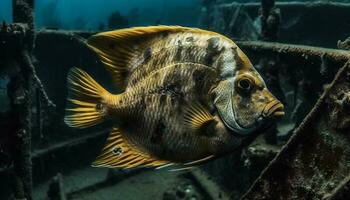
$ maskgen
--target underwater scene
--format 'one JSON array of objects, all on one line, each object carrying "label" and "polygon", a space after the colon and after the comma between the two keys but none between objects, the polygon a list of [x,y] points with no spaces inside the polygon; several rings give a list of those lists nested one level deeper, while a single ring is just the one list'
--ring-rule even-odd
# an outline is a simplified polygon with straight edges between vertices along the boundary
[{"label": "underwater scene", "polygon": [[0,0],[0,200],[350,200],[350,0],[120,0]]}]

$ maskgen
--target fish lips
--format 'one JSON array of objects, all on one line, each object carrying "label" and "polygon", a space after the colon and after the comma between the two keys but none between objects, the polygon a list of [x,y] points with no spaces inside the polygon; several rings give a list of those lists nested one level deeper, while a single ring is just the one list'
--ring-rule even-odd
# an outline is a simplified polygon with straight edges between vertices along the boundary
[{"label": "fish lips", "polygon": [[264,108],[261,115],[265,118],[268,119],[278,119],[284,116],[285,115],[284,108],[283,104],[279,101],[278,100],[274,100],[270,102],[264,107]]},{"label": "fish lips", "polygon": [[270,128],[274,123],[276,121],[283,117],[285,115],[284,108],[283,104],[277,100],[273,100],[265,106],[261,113],[260,117],[257,119],[257,123],[260,124],[260,128],[258,129],[265,130],[266,130]]}]

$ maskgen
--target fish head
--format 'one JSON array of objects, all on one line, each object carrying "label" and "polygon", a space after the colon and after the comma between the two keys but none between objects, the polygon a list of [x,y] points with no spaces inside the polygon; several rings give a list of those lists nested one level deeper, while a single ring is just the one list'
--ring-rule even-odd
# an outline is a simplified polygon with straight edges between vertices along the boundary
[{"label": "fish head", "polygon": [[262,127],[266,127],[280,117],[284,116],[284,106],[268,89],[263,79],[262,78],[242,52],[240,52],[239,59],[241,60],[234,62],[234,70],[230,70],[231,73],[220,81],[214,90],[215,97],[214,98],[214,103],[219,115],[226,127],[232,131],[241,135],[247,135]]}]

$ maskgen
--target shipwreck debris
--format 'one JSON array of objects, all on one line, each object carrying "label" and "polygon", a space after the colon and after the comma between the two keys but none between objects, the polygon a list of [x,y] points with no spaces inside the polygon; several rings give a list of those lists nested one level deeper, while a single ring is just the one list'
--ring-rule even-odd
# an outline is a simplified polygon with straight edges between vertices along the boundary
[{"label": "shipwreck debris", "polygon": [[333,82],[320,98],[312,110],[298,128],[295,134],[263,172],[248,191],[242,198],[247,200],[262,199],[276,199],[280,198],[287,199],[306,199],[311,198],[322,199],[334,190],[350,172],[350,150],[348,129],[335,129],[330,120],[330,116],[321,113],[328,113],[330,107],[334,100],[333,95],[338,96],[339,88],[344,89],[348,93],[350,89],[350,83],[348,80],[348,75],[350,71],[350,60],[340,69]]},{"label": "shipwreck debris", "polygon": [[0,67],[2,73],[7,73],[9,80],[7,87],[7,93],[10,100],[10,104],[11,110],[7,112],[9,117],[5,121],[9,121],[10,127],[7,134],[10,138],[9,140],[13,145],[7,145],[10,156],[13,163],[13,184],[14,198],[32,200],[32,173],[31,150],[32,122],[32,113],[31,109],[33,97],[36,87],[49,107],[54,105],[47,96],[42,84],[36,74],[31,55],[34,47],[35,33],[33,15],[33,8],[34,4],[33,0],[12,0],[13,14],[13,18],[14,24],[7,24],[3,22],[0,28],[0,55],[2,62]]},{"label": "shipwreck debris", "polygon": [[10,81],[8,85],[9,97],[11,101],[12,116],[17,125],[12,134],[14,134],[16,144],[11,153],[14,164],[14,195],[16,199],[25,199],[32,200],[32,173],[31,150],[31,121],[32,117],[31,112],[31,97],[33,90],[33,76],[29,72],[31,68],[31,62],[28,58],[28,52],[31,52],[34,46],[34,39],[35,35],[33,15],[32,13],[34,2],[30,0],[13,0],[13,21],[16,23],[25,23],[21,31],[23,39],[21,40],[21,44],[17,47],[20,53],[14,56],[14,62],[20,70],[20,71],[10,78]]},{"label": "shipwreck debris", "polygon": [[323,197],[323,200],[343,200],[347,198],[349,196],[350,192],[350,175],[344,178],[344,179],[331,193],[327,194]]},{"label": "shipwreck debris", "polygon": [[47,193],[49,199],[52,200],[65,200],[67,199],[66,196],[63,183],[63,179],[62,174],[58,173],[57,175],[52,178],[51,183],[49,187],[49,189]]},{"label": "shipwreck debris", "polygon": [[203,200],[205,199],[201,193],[198,190],[190,181],[183,181],[183,182],[178,184],[176,187],[172,188],[165,192],[163,196],[163,200],[179,200],[183,199],[196,200]]},{"label": "shipwreck debris", "polygon": [[[345,3],[329,1],[295,1],[285,2],[277,1],[275,4],[275,8],[280,10],[281,15],[278,39],[279,42],[323,46],[331,48],[336,48],[338,39],[348,36],[350,25],[348,20],[350,16],[349,7],[350,9],[350,3]],[[210,10],[206,9],[202,19],[204,19],[205,27],[215,31],[218,31],[227,35],[232,35],[233,37],[245,40],[256,40],[256,29],[261,30],[259,26],[259,10],[261,6],[261,2],[247,2],[241,3],[234,2],[230,3],[216,2],[211,5]],[[231,20],[233,14],[239,7],[240,11],[237,26],[230,28],[228,20]],[[218,22],[222,22],[220,21],[226,22],[218,29]],[[316,25],[315,20],[322,21],[322,25]],[[271,21],[277,21],[278,18],[272,16]],[[240,17],[244,18],[250,20],[241,20]],[[310,26],[311,22],[315,24],[314,26]],[[211,13],[215,11],[215,16]]]},{"label": "shipwreck debris", "polygon": [[344,50],[350,50],[350,37],[349,37],[343,41],[338,40],[337,45],[338,48]]},{"label": "shipwreck debris", "polygon": [[276,40],[278,35],[281,18],[280,9],[276,8],[275,5],[275,0],[262,0],[261,3],[260,15],[261,27],[261,35],[263,40],[272,41]]},{"label": "shipwreck debris", "polygon": [[331,49],[327,48],[309,46],[305,45],[295,45],[291,44],[277,43],[257,41],[238,41],[237,43],[241,48],[246,49],[253,50],[257,52],[266,52],[279,54],[293,56],[297,56],[305,59],[306,60],[313,58],[321,59],[321,57],[338,62],[344,63],[350,59],[350,55],[348,51]]}]

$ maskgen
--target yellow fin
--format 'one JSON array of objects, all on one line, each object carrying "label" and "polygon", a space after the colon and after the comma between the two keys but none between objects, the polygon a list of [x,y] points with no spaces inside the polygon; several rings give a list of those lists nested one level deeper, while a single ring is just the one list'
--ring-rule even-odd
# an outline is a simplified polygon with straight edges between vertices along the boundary
[{"label": "yellow fin", "polygon": [[67,77],[68,95],[66,110],[64,121],[68,126],[78,128],[84,128],[92,126],[97,124],[103,121],[104,113],[97,109],[97,104],[101,102],[103,98],[111,94],[108,92],[101,86],[92,78],[88,74],[82,70],[77,68],[72,68],[69,72]]},{"label": "yellow fin", "polygon": [[148,154],[138,150],[133,146],[128,143],[123,137],[121,130],[117,128],[113,128],[100,155],[96,159],[91,166],[96,167],[108,167],[112,168],[116,167],[127,168],[132,168],[141,166],[146,167],[159,166],[171,163],[165,160],[161,160],[154,158]]},{"label": "yellow fin", "polygon": [[138,63],[131,63],[131,59],[135,57],[139,58],[141,54],[152,45],[152,41],[158,37],[166,34],[183,32],[202,33],[219,35],[216,33],[199,29],[176,26],[150,26],[148,27],[141,27],[129,28],[105,32],[97,34],[89,38],[87,42],[88,46],[97,53],[103,63],[104,63],[107,70],[111,72],[116,85],[121,89],[124,90],[127,83],[127,76],[131,70],[130,67],[137,67]]},{"label": "yellow fin", "polygon": [[213,117],[206,108],[199,104],[194,104],[192,105],[191,105],[186,108],[184,117],[185,123],[189,128],[196,132],[201,132],[203,128],[207,127],[212,121],[213,123]]}]

